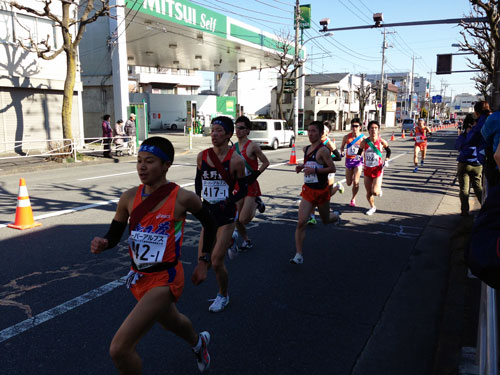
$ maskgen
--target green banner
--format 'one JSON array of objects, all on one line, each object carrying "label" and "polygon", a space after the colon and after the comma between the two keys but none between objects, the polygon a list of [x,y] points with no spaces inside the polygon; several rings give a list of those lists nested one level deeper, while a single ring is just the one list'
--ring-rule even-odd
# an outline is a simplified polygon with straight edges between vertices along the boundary
[{"label": "green banner", "polygon": [[299,14],[300,18],[300,22],[299,24],[301,29],[310,29],[311,27],[311,7],[310,3],[305,5],[300,5],[299,8],[300,13]]},{"label": "green banner", "polygon": [[224,96],[226,97],[217,97],[216,99],[217,113],[223,115],[230,116],[234,118],[236,117],[236,97],[228,96]]},{"label": "green banner", "polygon": [[125,4],[128,9],[157,17],[172,22],[217,35],[221,37],[226,37],[227,31],[227,17],[223,15],[185,0],[125,0]]}]

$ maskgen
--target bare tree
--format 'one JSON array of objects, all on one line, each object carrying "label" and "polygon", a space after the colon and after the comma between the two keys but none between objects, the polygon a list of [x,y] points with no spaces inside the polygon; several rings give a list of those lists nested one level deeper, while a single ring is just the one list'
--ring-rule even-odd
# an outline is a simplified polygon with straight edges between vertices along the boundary
[{"label": "bare tree", "polygon": [[478,60],[467,59],[469,68],[482,71],[473,78],[477,90],[484,96],[487,101],[491,102],[492,98],[490,97],[489,86],[494,81],[495,63],[495,53],[496,49],[500,44],[500,38],[498,22],[500,21],[500,14],[497,12],[499,0],[491,0],[484,2],[480,0],[470,0],[473,10],[469,16],[472,17],[487,17],[487,22],[471,23],[460,23],[463,29],[460,33],[462,36],[463,40],[460,44],[460,51],[472,52]]},{"label": "bare tree", "polygon": [[[276,100],[276,105],[278,109],[278,114],[280,119],[284,119],[289,123],[291,123],[293,115],[293,111],[291,111],[288,119],[285,118],[283,107],[283,98],[285,91],[285,82],[289,79],[294,79],[296,70],[300,68],[304,64],[304,60],[299,60],[296,64],[293,58],[289,57],[294,55],[294,42],[290,32],[282,31],[277,35],[275,59],[277,60],[278,65],[274,66],[278,73],[278,80]],[[292,90],[294,95],[297,95],[295,83]]]},{"label": "bare tree", "polygon": [[[63,136],[66,139],[72,139],[72,130],[71,123],[73,95],[76,75],[77,49],[85,31],[87,25],[96,21],[99,17],[110,16],[110,10],[117,6],[109,4],[109,0],[89,0],[80,2],[76,0],[38,0],[42,6],[38,9],[33,8],[14,1],[9,2],[11,6],[43,18],[47,18],[53,21],[55,25],[59,28],[62,34],[63,45],[57,50],[52,50],[48,35],[46,39],[34,40],[31,36],[28,43],[19,40],[18,42],[21,47],[27,50],[36,52],[38,58],[46,60],[53,60],[59,55],[64,52],[66,56],[66,74],[64,88],[63,101],[61,114],[62,118]],[[54,13],[53,8],[58,4],[62,9],[61,16]],[[72,33],[76,30],[75,34]]]},{"label": "bare tree", "polygon": [[365,84],[365,74],[361,74],[361,83],[359,86],[355,85],[356,89],[355,92],[358,97],[359,101],[360,119],[362,125],[364,122],[364,108],[368,105],[370,98],[377,90],[376,88],[373,88],[371,84]]}]

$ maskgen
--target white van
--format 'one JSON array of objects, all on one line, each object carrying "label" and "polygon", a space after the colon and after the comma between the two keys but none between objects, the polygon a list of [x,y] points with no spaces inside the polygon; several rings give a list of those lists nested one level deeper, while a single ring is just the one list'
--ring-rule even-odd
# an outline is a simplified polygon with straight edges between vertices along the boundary
[{"label": "white van", "polygon": [[294,134],[292,128],[286,125],[285,120],[271,119],[256,119],[251,121],[251,130],[249,135],[249,139],[257,143],[261,146],[270,147],[275,150],[281,146],[285,146],[292,147],[295,141]]}]

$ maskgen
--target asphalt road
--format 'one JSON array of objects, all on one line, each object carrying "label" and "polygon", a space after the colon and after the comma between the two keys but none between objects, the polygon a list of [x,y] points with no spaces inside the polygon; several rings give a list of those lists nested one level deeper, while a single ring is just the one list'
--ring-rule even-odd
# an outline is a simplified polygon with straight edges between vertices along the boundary
[{"label": "asphalt road", "polygon": [[[399,139],[391,143],[393,161],[384,176],[384,196],[376,199],[377,213],[369,218],[364,213],[368,207],[362,186],[357,199],[358,207],[349,207],[350,188],[332,198],[332,208],[342,211],[344,223],[341,227],[319,225],[308,227],[302,266],[292,266],[288,261],[294,254],[294,232],[302,177],[288,164],[290,148],[266,152],[272,166],[260,179],[267,210],[251,223],[249,231],[255,247],[232,261],[227,260],[230,278],[230,304],[223,313],[208,313],[209,300],[215,297],[217,288],[213,272],[202,286],[195,287],[188,281],[195,264],[199,225],[188,216],[183,250],[186,284],[177,308],[191,318],[196,329],[211,331],[212,374],[428,374],[433,364],[449,263],[448,240],[451,229],[438,223],[458,213],[459,207],[443,206],[447,192],[454,179],[456,162],[452,148],[457,132],[449,129],[438,133],[431,140],[426,165],[417,173],[412,173],[412,141]],[[89,252],[90,239],[106,232],[121,192],[139,183],[133,160],[120,162],[25,173],[34,214],[43,226],[21,232],[4,226],[13,220],[19,175],[3,176],[0,186],[0,254],[2,258],[0,277],[0,362],[3,374],[116,374],[108,353],[109,341],[136,301],[122,284],[129,262],[124,239],[116,249],[97,256]],[[145,374],[195,374],[199,372],[188,344],[157,326],[145,336],[138,347]],[[192,190],[195,171],[195,152],[178,152],[174,165],[168,173],[168,178]],[[337,180],[343,180],[343,163],[338,163]],[[297,146],[297,156],[301,159],[303,138]]]}]

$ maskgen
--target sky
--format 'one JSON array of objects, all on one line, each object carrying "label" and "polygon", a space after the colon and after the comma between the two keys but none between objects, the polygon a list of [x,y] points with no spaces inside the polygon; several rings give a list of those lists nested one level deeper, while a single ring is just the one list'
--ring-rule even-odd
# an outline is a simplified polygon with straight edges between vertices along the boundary
[{"label": "sky", "polygon": [[[459,18],[470,13],[471,8],[469,0],[398,0],[302,0],[301,5],[310,4],[312,11],[312,27],[304,33],[305,46],[310,56],[306,64],[307,73],[337,73],[342,72],[376,74],[381,74],[383,28],[372,29],[337,31],[330,37],[314,37],[322,35],[319,31],[319,19],[330,18],[329,28],[347,27],[373,24],[372,15],[379,12],[383,13],[385,23],[391,23]],[[462,30],[458,25],[444,24],[387,28],[387,42],[385,72],[411,72],[414,55],[414,74],[430,78],[430,72],[436,69],[436,55],[458,52],[458,48],[451,45],[462,40],[458,31]],[[293,32],[293,12],[295,0],[193,0],[192,2],[271,33],[279,34],[286,30]],[[472,78],[475,73],[457,73],[449,75],[432,75],[432,95],[441,94],[448,96],[463,93],[476,94]],[[467,56],[453,56],[453,70],[471,70],[466,64]]]}]

